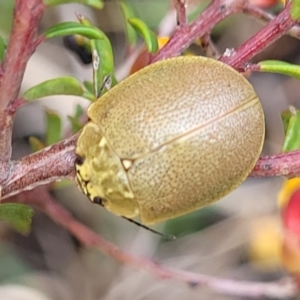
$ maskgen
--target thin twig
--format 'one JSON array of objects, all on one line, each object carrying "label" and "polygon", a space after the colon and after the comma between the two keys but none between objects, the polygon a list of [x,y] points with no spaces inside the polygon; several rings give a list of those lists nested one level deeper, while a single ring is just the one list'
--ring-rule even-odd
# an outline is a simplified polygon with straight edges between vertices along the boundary
[{"label": "thin twig", "polygon": [[217,23],[225,18],[229,15],[234,13],[243,12],[256,18],[259,20],[270,21],[266,26],[232,53],[231,55],[223,55],[220,60],[243,72],[247,62],[256,55],[276,40],[287,33],[295,37],[300,38],[300,29],[297,25],[297,21],[291,19],[290,14],[291,2],[287,2],[286,6],[278,16],[274,17],[270,14],[266,13],[259,9],[252,6],[245,0],[214,0],[198,17],[194,22],[187,26],[177,28],[171,38],[168,44],[164,47],[152,58],[151,62],[178,55],[182,52],[195,40],[209,34],[212,29]]},{"label": "thin twig", "polygon": [[[55,181],[61,180],[65,178],[72,180],[74,180],[75,174],[75,170],[74,166],[76,157],[75,152],[74,154],[78,134],[49,147],[13,162],[13,166],[11,171],[11,175],[2,189],[2,199],[3,199],[16,194],[24,190],[29,190],[35,187]],[[250,175],[252,177],[263,177],[286,176],[291,177],[300,176],[300,150],[275,155],[263,157],[259,159]]]},{"label": "thin twig", "polygon": [[21,192],[25,190],[30,190],[38,186],[65,179],[69,179],[73,180],[75,176],[75,147],[78,134],[73,136],[53,145],[25,157],[18,161],[14,161],[10,176],[6,184],[2,188],[2,199]]},{"label": "thin twig", "polygon": [[252,177],[263,177],[284,176],[293,177],[300,176],[300,150],[296,150],[291,152],[278,154],[270,156],[263,157],[259,159],[250,175]]},{"label": "thin twig", "polygon": [[35,49],[33,46],[35,37],[37,33],[38,25],[44,9],[44,5],[42,0],[30,0],[26,1],[20,0],[16,0],[15,5],[13,23],[13,28],[8,45],[4,61],[1,66],[0,89],[0,151],[1,155],[0,162],[0,183],[4,184],[9,175],[11,167],[10,158],[11,160],[11,142],[13,122],[12,110],[8,107],[17,99],[20,89],[26,66],[29,59]]},{"label": "thin twig", "polygon": [[238,296],[243,296],[256,299],[261,298],[286,299],[296,296],[299,292],[297,285],[291,278],[286,278],[278,281],[267,283],[242,281],[226,279],[189,272],[165,267],[153,262],[148,259],[134,256],[126,252],[107,241],[87,227],[72,217],[68,211],[55,201],[44,187],[40,187],[30,192],[25,192],[6,201],[19,202],[35,206],[46,213],[53,220],[65,228],[87,247],[95,247],[118,261],[139,269],[144,269],[152,274],[156,277],[163,280],[176,280],[186,284],[191,288],[205,287],[220,293]]},{"label": "thin twig", "polygon": [[[243,9],[243,13],[252,17],[264,24],[266,24],[275,18],[276,17],[272,14],[267,12],[256,6],[250,5],[252,4],[247,3]],[[289,30],[288,30],[286,34],[290,35],[290,36],[295,38],[300,39],[300,26],[294,26],[294,27]]]},{"label": "thin twig", "polygon": [[210,34],[211,31],[215,26],[218,23],[229,15],[242,11],[242,8],[247,0],[213,0],[209,6],[188,26],[183,27],[179,27],[174,33],[167,44],[152,58],[151,62],[155,62],[168,57],[173,57],[178,55],[181,53],[197,39],[205,35]]},{"label": "thin twig", "polygon": [[282,36],[290,29],[297,24],[297,21],[292,19],[290,15],[291,2],[287,2],[286,6],[278,16],[271,20],[268,24],[229,55],[223,55],[219,60],[225,63],[236,69],[243,71],[246,63],[250,61],[253,57]]},{"label": "thin twig", "polygon": [[[10,172],[11,164],[10,160],[12,151],[11,143],[12,139],[13,117],[13,116],[9,114],[7,110],[3,110],[5,111],[0,111],[0,150],[1,155],[0,156],[0,184],[4,185],[8,177]],[[0,90],[0,95],[1,93],[1,88]]]},{"label": "thin twig", "polygon": [[16,0],[15,5],[13,21],[13,29],[9,41],[5,57],[2,68],[3,68],[3,75],[0,82],[0,111],[4,111],[8,106],[8,104],[14,101],[18,96],[27,63],[32,54],[36,50],[33,46],[37,35],[37,29],[45,7],[42,0],[29,0],[25,1],[21,0]]},{"label": "thin twig", "polygon": [[188,26],[187,25],[186,6],[186,1],[184,0],[175,0],[175,6],[177,17],[178,24],[180,28]]},{"label": "thin twig", "polygon": [[26,104],[28,104],[28,100],[27,102],[26,100],[22,98],[18,98],[16,99],[10,104],[9,105],[7,111],[8,109],[8,114],[12,116],[13,116],[20,107]]}]

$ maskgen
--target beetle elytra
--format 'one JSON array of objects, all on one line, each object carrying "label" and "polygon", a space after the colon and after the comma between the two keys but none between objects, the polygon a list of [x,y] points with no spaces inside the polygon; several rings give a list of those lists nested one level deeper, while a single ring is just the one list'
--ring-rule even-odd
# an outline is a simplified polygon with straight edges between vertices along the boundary
[{"label": "beetle elytra", "polygon": [[77,143],[76,153],[81,158],[76,165],[78,186],[93,201],[101,202],[105,208],[115,214],[129,218],[140,216],[142,223],[151,224],[188,213],[207,205],[221,198],[233,190],[244,181],[254,166],[261,152],[264,139],[264,115],[259,99],[251,85],[243,76],[227,65],[209,58],[188,56],[173,58],[158,62],[143,69],[122,81],[90,106],[88,110],[89,121],[84,127]]}]

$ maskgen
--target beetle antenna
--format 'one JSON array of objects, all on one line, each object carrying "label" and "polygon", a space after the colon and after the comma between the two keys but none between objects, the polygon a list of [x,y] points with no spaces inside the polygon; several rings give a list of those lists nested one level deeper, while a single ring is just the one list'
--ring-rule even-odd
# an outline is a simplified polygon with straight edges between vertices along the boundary
[{"label": "beetle antenna", "polygon": [[162,233],[146,226],[140,223],[135,221],[132,219],[127,218],[123,216],[121,217],[123,218],[134,224],[147,230],[164,238],[170,240],[175,240],[176,238],[176,236]]}]

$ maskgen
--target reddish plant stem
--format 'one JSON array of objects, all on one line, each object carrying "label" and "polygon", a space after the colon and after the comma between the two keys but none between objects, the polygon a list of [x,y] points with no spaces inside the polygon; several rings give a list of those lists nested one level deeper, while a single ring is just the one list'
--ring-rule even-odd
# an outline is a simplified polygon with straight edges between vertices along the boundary
[{"label": "reddish plant stem", "polygon": [[75,176],[75,171],[74,162],[76,157],[75,152],[75,147],[78,134],[73,136],[54,145],[48,147],[40,151],[27,156],[13,163],[10,176],[6,184],[2,188],[2,199],[21,192],[25,190],[30,190],[38,186],[65,179],[69,179],[73,180]]},{"label": "reddish plant stem", "polygon": [[22,106],[29,103],[26,100],[22,98],[18,98],[16,99],[10,104],[9,103],[8,110],[8,114],[10,115],[14,115],[18,109]]},{"label": "reddish plant stem", "polygon": [[183,27],[187,26],[186,6],[186,0],[176,0],[175,4],[175,8],[177,13],[177,20],[180,27]]},{"label": "reddish plant stem", "polygon": [[300,176],[300,150],[296,150],[291,152],[278,154],[270,156],[263,157],[259,159],[255,166],[250,175],[252,177],[263,177],[284,176],[293,177]]},{"label": "reddish plant stem", "polygon": [[35,49],[41,44],[46,41],[46,40],[45,36],[41,35],[39,36],[35,39],[34,46]]},{"label": "reddish plant stem", "polygon": [[186,284],[190,287],[196,288],[199,287],[206,287],[220,293],[238,296],[243,296],[253,298],[261,298],[265,297],[270,298],[285,299],[296,296],[299,292],[296,284],[290,277],[282,280],[268,283],[240,281],[215,277],[184,271],[168,268],[153,262],[146,258],[137,257],[126,252],[105,240],[99,235],[72,217],[69,212],[55,201],[48,192],[46,187],[40,187],[30,192],[25,192],[6,200],[8,201],[34,205],[35,206],[46,213],[50,218],[65,228],[87,247],[95,247],[122,263],[127,264],[138,269],[143,269],[151,273],[156,277],[162,280],[176,280]]},{"label": "reddish plant stem", "polygon": [[0,84],[0,111],[4,111],[7,108],[9,103],[13,102],[18,96],[27,63],[35,49],[33,46],[37,33],[38,25],[42,16],[45,7],[42,0],[16,0],[13,19],[14,21],[13,26],[4,61],[2,66],[4,74],[1,79]]},{"label": "reddish plant stem", "polygon": [[282,36],[290,29],[297,24],[297,21],[291,19],[290,14],[291,2],[287,2],[287,4],[283,10],[278,16],[273,19],[262,29],[235,50],[231,55],[227,56],[223,55],[219,60],[223,62],[240,71],[244,71],[245,64],[250,60],[257,54],[267,47],[273,42],[278,39]]},{"label": "reddish plant stem", "polygon": [[[48,147],[40,151],[25,157],[18,161],[13,162],[13,166],[11,171],[11,175],[6,183],[2,188],[2,198],[4,199],[10,196],[21,192],[24,190],[29,190],[44,184],[59,180],[66,179],[74,180],[75,176],[74,162],[76,158],[74,151],[78,134],[56,144]],[[286,176],[291,177],[300,176],[300,150],[296,150],[288,153],[284,153],[260,158],[250,175],[252,177],[263,177]]]},{"label": "reddish plant stem", "polygon": [[[264,24],[268,23],[269,22],[275,18],[275,16],[263,10],[258,7],[252,5],[248,3],[244,8],[243,11],[243,13],[252,17],[259,21],[260,21]],[[295,38],[300,39],[300,27],[298,26],[294,26],[294,27],[287,31],[287,34]]]},{"label": "reddish plant stem", "polygon": [[260,21],[264,24],[268,23],[270,21],[275,18],[275,15],[272,14],[267,12],[256,6],[254,6],[248,3],[244,8],[243,11],[243,13],[252,17],[259,21]]},{"label": "reddish plant stem", "polygon": [[165,58],[173,57],[179,55],[183,51],[196,39],[205,35],[209,34],[215,25],[229,15],[236,12],[240,11],[243,4],[245,0],[232,1],[220,0],[214,0],[197,18],[195,21],[188,26],[182,26],[177,29],[176,30],[165,47],[164,47],[151,59],[151,63],[161,60]]},{"label": "reddish plant stem", "polygon": [[[65,177],[70,178],[74,178],[74,164],[75,156],[74,152],[76,140],[76,136],[40,151],[13,163],[9,168],[11,169],[11,174],[5,186],[3,186],[2,196],[5,198],[9,196],[20,192],[25,189],[31,189],[39,185],[45,184],[56,180],[60,180]],[[281,154],[260,159],[250,176],[280,176],[284,175],[289,176],[295,176],[300,174],[300,151],[296,151],[289,153]],[[207,9],[205,15],[210,11],[210,16],[224,17],[224,14],[213,14],[217,7],[221,8],[220,6],[223,2],[216,0],[213,5],[213,9]],[[10,145],[10,135],[3,135],[2,143]],[[196,29],[202,21],[198,18],[193,24]],[[10,118],[6,126],[7,128],[11,128],[11,123],[12,119]],[[1,168],[0,177],[5,173],[3,170],[3,163],[0,167]],[[229,9],[222,7],[222,10],[234,12],[234,9]],[[26,4],[35,2],[31,0]],[[235,2],[235,10],[238,7]],[[20,3],[20,0],[16,4]],[[0,115],[0,121],[2,116]]]},{"label": "reddish plant stem", "polygon": [[15,3],[13,28],[8,45],[4,61],[1,66],[2,70],[0,80],[0,151],[1,155],[0,162],[0,183],[4,184],[8,177],[10,172],[11,166],[10,160],[11,156],[11,143],[13,119],[13,114],[9,107],[15,100],[18,96],[27,63],[35,48],[33,46],[35,37],[36,37],[38,25],[43,12],[44,6],[42,0],[29,0],[25,1],[21,0],[16,0]]},{"label": "reddish plant stem", "polygon": [[195,21],[188,26],[180,26],[174,33],[170,39],[169,43],[163,48],[151,59],[151,63],[162,59],[179,55],[184,50],[197,38],[207,35],[217,23],[229,15],[239,12],[243,12],[256,18],[263,21],[270,21],[270,23],[242,45],[230,56],[222,56],[220,60],[243,72],[243,67],[253,57],[282,36],[287,33],[293,37],[300,38],[300,28],[295,26],[298,22],[291,19],[290,12],[291,2],[287,2],[287,4],[281,13],[275,17],[251,5],[246,1],[241,0],[237,1],[216,0],[211,3]]},{"label": "reddish plant stem", "polygon": [[[10,160],[12,151],[11,142],[12,138],[13,116],[8,114],[8,110],[4,109],[6,110],[0,111],[0,154],[1,152],[0,159],[0,183],[4,183],[8,177],[9,175],[11,165]],[[0,95],[1,93],[1,88],[0,90]]]}]

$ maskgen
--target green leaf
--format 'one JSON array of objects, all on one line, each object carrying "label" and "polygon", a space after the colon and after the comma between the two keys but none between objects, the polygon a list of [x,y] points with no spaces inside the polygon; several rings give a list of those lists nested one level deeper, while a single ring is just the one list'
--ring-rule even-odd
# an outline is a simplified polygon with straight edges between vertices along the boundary
[{"label": "green leaf", "polygon": [[83,83],[85,90],[82,96],[83,97],[92,102],[94,102],[97,98],[94,93],[94,87],[93,83],[89,81],[87,81],[83,82]]},{"label": "green leaf", "polygon": [[292,4],[290,12],[291,18],[294,20],[299,20],[300,18],[300,0],[292,0]]},{"label": "green leaf", "polygon": [[129,24],[141,35],[145,42],[147,47],[147,49],[150,53],[154,53],[158,51],[158,43],[157,38],[154,32],[150,30],[146,24],[141,20],[137,18],[131,18],[129,19],[128,20]]},{"label": "green leaf", "polygon": [[46,81],[39,84],[31,88],[24,93],[23,98],[29,101],[43,97],[55,95],[69,95],[82,96],[84,92],[80,82],[76,78],[72,77],[60,77],[62,78],[57,78]]},{"label": "green leaf", "polygon": [[6,43],[2,37],[0,35],[0,63],[2,63],[4,59],[5,55],[6,47]]},{"label": "green leaf", "polygon": [[287,111],[282,111],[281,114],[281,119],[283,124],[284,132],[285,136],[287,134],[288,126],[289,126],[289,122],[291,115],[291,111],[289,110],[285,110]]},{"label": "green leaf", "polygon": [[92,93],[88,92],[90,91],[85,91],[82,96],[84,98],[92,102],[93,102],[97,99],[94,94],[94,92]]},{"label": "green leaf", "polygon": [[75,112],[73,116],[68,116],[68,118],[71,124],[72,129],[72,133],[74,134],[78,132],[78,131],[82,129],[83,125],[80,121],[80,117],[81,118],[83,114],[83,110],[81,106],[77,104]]},{"label": "green leaf", "polygon": [[61,137],[62,129],[61,119],[59,115],[57,113],[49,111],[46,111],[46,145],[50,145],[60,141]]},{"label": "green leaf", "polygon": [[296,79],[300,79],[300,66],[281,61],[273,60],[265,60],[267,61],[262,61],[257,64],[260,66],[260,71],[264,72],[277,73],[285,75],[296,78]]},{"label": "green leaf", "polygon": [[282,118],[285,125],[284,126],[286,129],[286,134],[282,150],[283,152],[287,152],[295,150],[300,149],[300,111],[295,109],[294,107],[290,107],[290,111],[282,113]]},{"label": "green leaf", "polygon": [[74,117],[78,119],[79,118],[82,116],[84,111],[81,105],[77,104],[79,105],[76,105]]},{"label": "green leaf", "polygon": [[89,81],[84,81],[83,84],[87,91],[91,93],[94,93],[94,90],[93,83]]},{"label": "green leaf", "polygon": [[90,26],[88,27],[76,22],[64,22],[55,25],[47,29],[44,33],[45,38],[51,38],[70,35],[78,34],[91,39],[102,39],[104,38],[104,34],[98,28]]},{"label": "green leaf", "polygon": [[97,99],[101,94],[105,91],[101,89],[103,82],[107,76],[113,76],[114,66],[114,62],[111,44],[108,38],[101,40],[91,40],[92,53],[93,65],[93,77],[94,89],[94,93]]},{"label": "green leaf", "polygon": [[44,4],[49,6],[53,6],[62,4],[71,3],[80,3],[85,5],[90,6],[94,8],[101,9],[105,6],[104,5],[103,1],[99,0],[43,0]]},{"label": "green leaf", "polygon": [[[91,48],[93,64],[93,75],[94,95],[98,98],[102,93],[103,95],[103,90],[101,90],[102,85],[104,81],[107,76],[111,76],[115,83],[114,74],[113,76],[114,68],[114,60],[112,47],[110,42],[106,35],[102,32],[103,38],[101,39],[91,39],[90,44],[91,42]],[[88,27],[92,25],[88,19],[82,17],[78,19],[80,23]]]},{"label": "green leaf", "polygon": [[127,20],[135,17],[132,7],[124,0],[122,0],[118,2],[120,6],[125,19],[126,20],[125,24],[126,28],[125,29],[127,40],[130,46],[135,46],[137,43],[137,35],[136,31],[133,28],[128,22]]},{"label": "green leaf", "polygon": [[79,120],[71,116],[68,116],[68,118],[71,124],[72,132],[74,134],[81,130],[83,126],[84,125],[80,123]]},{"label": "green leaf", "polygon": [[9,203],[5,204],[1,204],[0,207],[0,220],[8,222],[14,229],[21,233],[25,234],[29,232],[31,224],[32,219],[34,212],[32,208],[26,205],[22,204],[16,204]]}]

